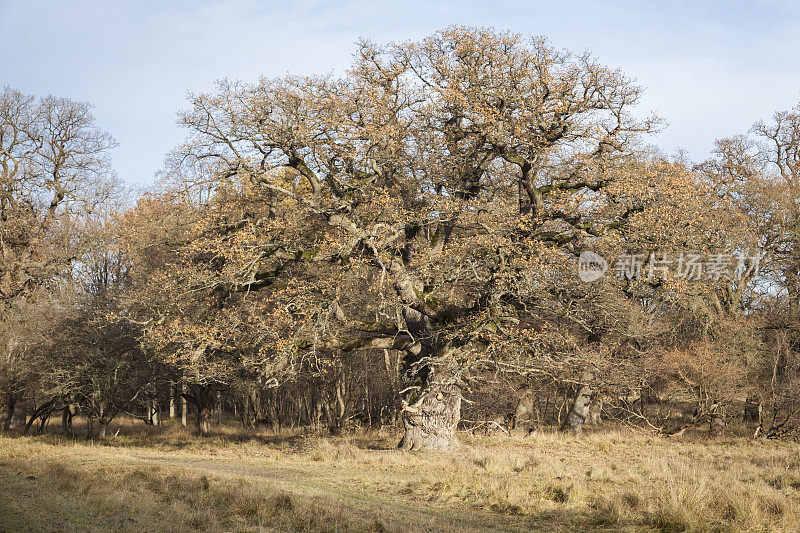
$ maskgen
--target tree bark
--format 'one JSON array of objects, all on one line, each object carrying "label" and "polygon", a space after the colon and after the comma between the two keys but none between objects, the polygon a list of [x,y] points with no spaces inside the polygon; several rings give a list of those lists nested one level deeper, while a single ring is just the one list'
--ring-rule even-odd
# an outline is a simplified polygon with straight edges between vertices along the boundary
[{"label": "tree bark", "polygon": [[174,419],[176,415],[176,404],[175,391],[175,387],[174,383],[170,383],[169,388],[169,418]]},{"label": "tree bark", "polygon": [[599,425],[602,421],[602,417],[603,401],[598,399],[594,401],[591,407],[589,421],[591,425]]},{"label": "tree bark", "polygon": [[533,432],[538,424],[538,418],[536,402],[536,397],[530,389],[524,389],[520,396],[514,411],[509,418],[508,429],[511,431],[519,429],[527,433]]},{"label": "tree bark", "polygon": [[181,389],[182,393],[180,397],[181,417],[181,425],[185,428],[187,425],[187,416],[188,412],[187,399],[182,395],[187,392],[185,384],[181,384]]},{"label": "tree bark", "polygon": [[338,377],[333,385],[332,397],[329,400],[329,432],[332,434],[338,434],[343,428],[346,415],[346,403],[344,397],[345,378],[343,374]]},{"label": "tree bark", "polygon": [[565,421],[561,428],[562,432],[568,430],[577,435],[582,433],[584,424],[587,418],[592,402],[594,391],[590,385],[584,384],[579,390]]},{"label": "tree bark", "polygon": [[115,414],[113,409],[109,410],[107,407],[105,402],[101,402],[99,406],[99,415],[97,418],[96,437],[101,438],[105,438],[107,428],[110,422],[114,418]]},{"label": "tree bark", "polygon": [[215,404],[216,418],[217,425],[221,427],[222,421],[222,396],[220,391],[217,391]]},{"label": "tree bark", "polygon": [[68,404],[63,407],[62,413],[62,419],[61,423],[62,433],[67,434],[72,434],[72,419],[75,413],[75,408],[73,404]]},{"label": "tree bark", "polygon": [[8,394],[6,402],[6,412],[3,421],[3,431],[8,431],[11,425],[17,401],[16,397]]},{"label": "tree bark", "polygon": [[461,400],[461,391],[450,372],[443,372],[442,375],[435,375],[431,376],[427,390],[412,404],[406,406],[403,411],[404,436],[398,446],[405,450],[431,449],[446,450],[458,449],[460,444],[456,436],[456,429],[460,420]]},{"label": "tree bark", "polygon": [[[424,293],[424,282],[411,276],[401,262],[393,261],[391,268],[396,277],[395,288],[402,301],[408,304],[402,309],[406,329],[417,342],[406,348],[402,366],[402,379],[406,388],[402,394],[404,405],[402,417],[405,433],[398,446],[405,450],[428,449],[455,449],[460,446],[456,434],[456,428],[460,420],[461,399],[460,378],[457,363],[446,353],[452,348],[437,335],[431,318],[412,305],[424,306],[424,302],[419,302],[419,295]],[[444,232],[449,233],[452,226]],[[442,247],[445,239],[440,242]]]},{"label": "tree bark", "polygon": [[202,406],[197,408],[197,413],[196,426],[198,433],[202,436],[207,436],[211,429],[211,423],[212,409],[208,406]]},{"label": "tree bark", "polygon": [[160,409],[159,403],[157,398],[152,398],[148,404],[149,416],[150,424],[154,426],[160,425],[159,413]]},{"label": "tree bark", "polygon": [[723,437],[726,429],[726,420],[724,407],[718,403],[714,403],[711,408],[709,415],[709,433],[711,437]]},{"label": "tree bark", "polygon": [[211,387],[203,385],[195,385],[193,388],[193,394],[190,396],[196,408],[196,428],[199,435],[206,436],[211,432],[211,419],[213,414],[216,394]]},{"label": "tree bark", "polygon": [[87,420],[86,439],[105,438],[106,436],[109,420],[103,416],[101,417],[87,416]]}]

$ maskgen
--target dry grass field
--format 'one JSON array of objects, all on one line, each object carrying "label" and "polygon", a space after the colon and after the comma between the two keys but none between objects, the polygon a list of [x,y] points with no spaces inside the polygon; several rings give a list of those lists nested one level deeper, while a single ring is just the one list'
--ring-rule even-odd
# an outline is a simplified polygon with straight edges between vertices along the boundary
[{"label": "dry grass field", "polygon": [[446,453],[408,453],[395,450],[396,434],[356,434],[334,438],[306,435],[239,434],[231,429],[202,440],[179,427],[130,430],[97,443],[55,436],[0,436],[0,532],[33,531],[457,531],[800,531],[800,446],[792,442],[754,441],[743,438],[715,441],[687,437],[677,440],[643,435],[623,430],[585,435],[581,438],[546,433],[530,438],[464,436],[462,450]]}]

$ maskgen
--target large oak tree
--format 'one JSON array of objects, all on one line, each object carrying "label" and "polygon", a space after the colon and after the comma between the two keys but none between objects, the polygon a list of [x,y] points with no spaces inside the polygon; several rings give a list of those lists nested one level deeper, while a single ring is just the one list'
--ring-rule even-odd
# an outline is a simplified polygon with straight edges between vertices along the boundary
[{"label": "large oak tree", "polygon": [[[685,165],[664,160],[643,148],[641,136],[658,126],[658,119],[635,113],[642,90],[620,72],[600,64],[588,54],[574,55],[557,49],[544,39],[464,27],[452,27],[419,41],[381,45],[361,41],[351,67],[343,76],[283,77],[250,84],[222,81],[213,93],[193,95],[180,120],[191,135],[171,157],[165,193],[145,200],[129,215],[132,227],[159,233],[159,255],[142,235],[131,239],[150,268],[141,270],[136,294],[150,343],[202,383],[223,383],[243,369],[279,382],[302,366],[324,374],[343,351],[385,349],[402,351],[404,448],[447,448],[455,445],[464,379],[477,370],[554,375],[577,383],[591,379],[624,353],[630,337],[646,335],[648,312],[684,289],[681,285],[620,283],[610,279],[589,287],[576,279],[576,258],[585,247],[612,255],[629,246],[644,246],[646,252],[665,246],[700,244],[714,205],[703,205],[708,191]],[[174,220],[166,231],[154,220]]]}]

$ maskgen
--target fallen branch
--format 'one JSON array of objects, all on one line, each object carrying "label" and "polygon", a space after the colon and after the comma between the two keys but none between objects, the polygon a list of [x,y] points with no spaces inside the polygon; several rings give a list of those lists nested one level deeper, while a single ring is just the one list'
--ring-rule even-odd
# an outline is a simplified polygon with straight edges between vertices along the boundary
[{"label": "fallen branch", "polygon": [[460,422],[472,423],[476,425],[468,429],[460,430],[458,431],[467,432],[473,432],[480,428],[484,426],[488,429],[493,426],[498,429],[504,433],[508,436],[510,436],[510,432],[499,423],[495,421],[488,420],[484,421],[463,420]]}]

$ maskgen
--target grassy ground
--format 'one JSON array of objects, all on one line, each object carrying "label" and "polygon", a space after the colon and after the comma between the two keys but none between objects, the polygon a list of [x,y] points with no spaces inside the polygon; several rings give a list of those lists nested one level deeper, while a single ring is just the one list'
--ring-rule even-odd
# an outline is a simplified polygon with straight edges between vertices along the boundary
[{"label": "grassy ground", "polygon": [[563,531],[586,530],[611,531],[800,531],[800,447],[795,443],[736,439],[713,442],[695,439],[676,440],[623,432],[596,433],[579,438],[545,433],[530,439],[504,437],[464,437],[462,450],[449,453],[406,453],[395,450],[396,434],[353,435],[332,439],[315,436],[240,435],[232,431],[201,440],[180,428],[168,428],[128,432],[94,443],[51,435],[31,437],[0,436],[0,532],[33,531],[154,531],[219,530],[242,531]]}]

